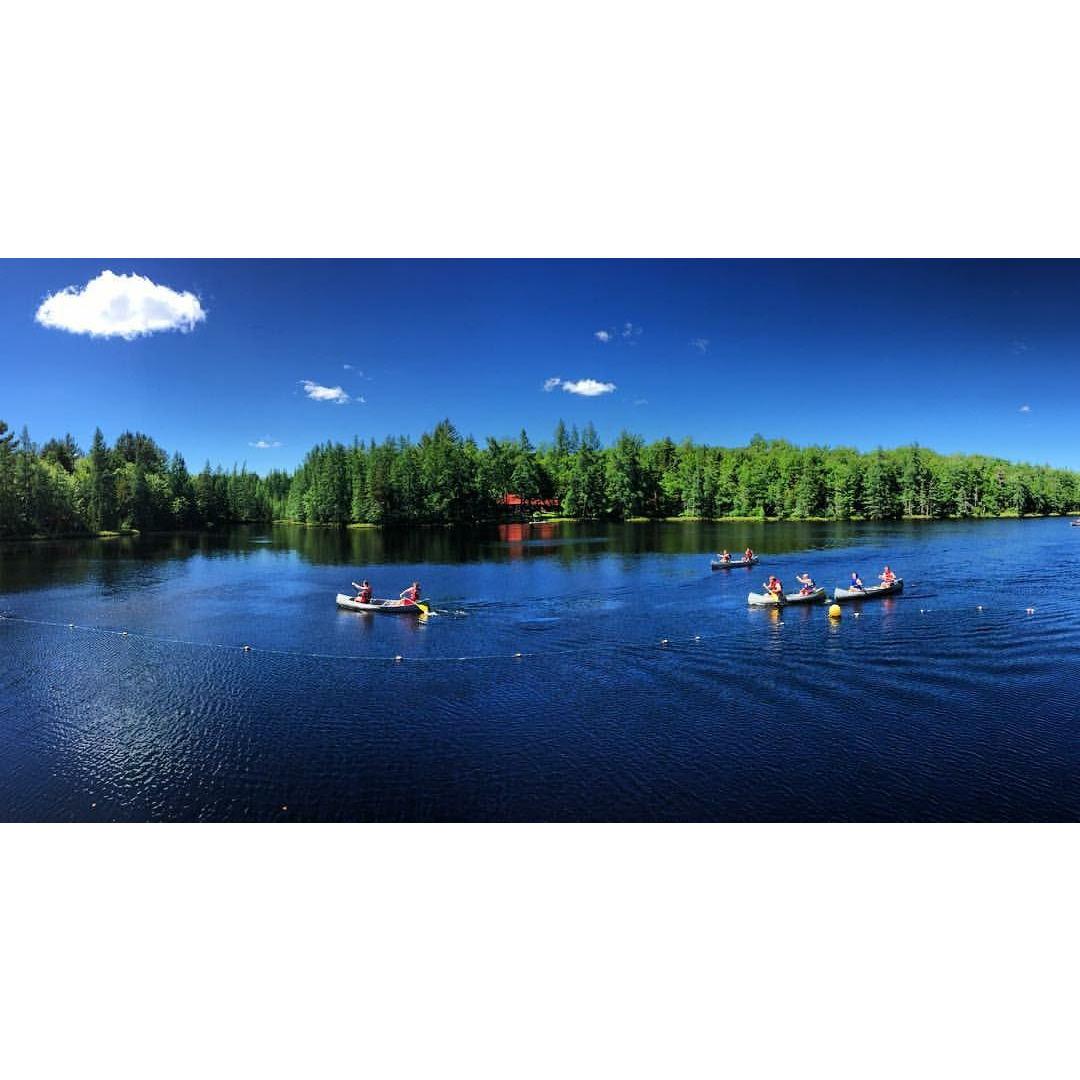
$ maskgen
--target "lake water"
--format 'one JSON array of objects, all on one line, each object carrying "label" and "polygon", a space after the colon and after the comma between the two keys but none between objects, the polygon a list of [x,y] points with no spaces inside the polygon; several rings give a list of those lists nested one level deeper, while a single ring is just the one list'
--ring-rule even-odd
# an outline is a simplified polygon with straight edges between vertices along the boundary
[{"label": "lake water", "polygon": [[[0,727],[0,818],[10,820],[1018,820],[1080,817],[1080,589],[1080,529],[1051,520],[881,524],[611,524],[392,531],[252,527],[226,534],[0,546]],[[747,608],[746,595],[774,571],[789,585],[804,568],[831,591],[857,569],[869,584],[887,561],[905,580],[904,594],[851,607],[834,624],[822,605],[773,611]],[[418,576],[437,613],[425,620],[338,611],[334,596],[365,575],[380,595],[395,595]],[[709,571],[710,553],[750,543],[763,557],[752,570]]]}]

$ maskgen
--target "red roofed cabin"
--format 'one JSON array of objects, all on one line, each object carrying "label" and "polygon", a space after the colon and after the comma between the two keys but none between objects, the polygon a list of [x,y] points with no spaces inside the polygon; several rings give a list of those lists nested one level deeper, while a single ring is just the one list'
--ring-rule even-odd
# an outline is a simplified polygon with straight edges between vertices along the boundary
[{"label": "red roofed cabin", "polygon": [[542,510],[551,511],[557,511],[560,505],[558,498],[532,498],[523,500],[518,494],[509,493],[504,495],[500,503],[500,508],[508,514],[533,512]]}]

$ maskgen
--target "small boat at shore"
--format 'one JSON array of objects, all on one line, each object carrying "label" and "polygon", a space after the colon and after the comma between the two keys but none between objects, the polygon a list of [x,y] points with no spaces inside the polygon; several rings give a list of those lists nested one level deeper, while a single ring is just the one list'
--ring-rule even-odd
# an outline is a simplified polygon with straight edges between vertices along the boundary
[{"label": "small boat at shore", "polygon": [[891,582],[867,587],[863,589],[834,588],[833,600],[837,602],[854,601],[876,598],[882,596],[901,592],[903,587],[903,578],[897,578]]},{"label": "small boat at shore", "polygon": [[712,559],[711,566],[712,570],[728,569],[740,567],[747,567],[755,564],[759,561],[759,557],[755,555],[749,560],[744,559],[734,560]]},{"label": "small boat at shore", "polygon": [[376,613],[422,615],[426,615],[429,609],[427,603],[423,601],[416,602],[409,600],[395,599],[373,599],[368,602],[362,602],[344,594],[337,594],[336,603],[339,608],[356,611]]},{"label": "small boat at shore", "polygon": [[777,597],[770,593],[748,593],[748,605],[753,606],[771,607],[776,606],[786,606],[790,604],[811,603],[825,599],[826,591],[824,587],[819,587],[808,593],[786,593],[782,602]]}]

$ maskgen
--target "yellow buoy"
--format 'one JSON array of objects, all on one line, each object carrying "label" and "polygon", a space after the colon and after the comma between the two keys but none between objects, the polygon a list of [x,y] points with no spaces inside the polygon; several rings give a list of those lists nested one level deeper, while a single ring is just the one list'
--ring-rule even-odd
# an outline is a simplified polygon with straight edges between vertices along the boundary
[{"label": "yellow buoy", "polygon": [[842,611],[840,605],[833,603],[828,610],[828,614],[830,618],[837,619],[841,617]]}]

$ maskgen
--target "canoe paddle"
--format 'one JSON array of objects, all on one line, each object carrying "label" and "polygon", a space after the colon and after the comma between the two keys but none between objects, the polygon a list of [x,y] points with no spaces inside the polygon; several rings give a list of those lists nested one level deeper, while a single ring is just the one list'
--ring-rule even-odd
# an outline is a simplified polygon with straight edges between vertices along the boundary
[{"label": "canoe paddle", "polygon": [[409,605],[418,607],[422,616],[427,616],[429,613],[429,606],[428,602],[402,597],[402,601],[405,605],[409,606]]}]

